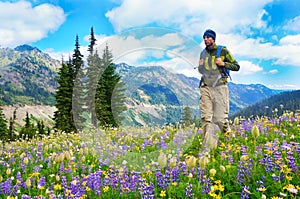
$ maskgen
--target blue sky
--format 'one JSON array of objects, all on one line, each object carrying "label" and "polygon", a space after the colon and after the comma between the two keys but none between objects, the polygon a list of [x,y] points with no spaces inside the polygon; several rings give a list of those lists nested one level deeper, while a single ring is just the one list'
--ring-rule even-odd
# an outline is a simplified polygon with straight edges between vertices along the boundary
[{"label": "blue sky", "polygon": [[175,0],[47,0],[25,0],[21,1],[13,0],[0,0],[0,46],[12,48],[22,44],[30,44],[48,53],[53,57],[59,59],[63,56],[70,56],[74,48],[75,35],[79,35],[82,54],[86,55],[90,29],[93,25],[97,40],[97,46],[100,53],[107,42],[115,58],[115,63],[124,62],[130,65],[160,65],[172,71],[190,76],[201,77],[193,67],[197,65],[200,51],[204,48],[202,37],[204,31],[209,28],[215,30],[217,34],[216,43],[227,47],[241,65],[241,71],[231,73],[233,82],[245,84],[263,84],[274,89],[300,89],[300,0],[294,0]]}]

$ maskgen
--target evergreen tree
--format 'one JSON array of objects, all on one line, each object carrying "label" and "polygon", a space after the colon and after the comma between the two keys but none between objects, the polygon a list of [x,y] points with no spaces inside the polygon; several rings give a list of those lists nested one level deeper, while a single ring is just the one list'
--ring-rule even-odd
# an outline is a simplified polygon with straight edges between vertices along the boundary
[{"label": "evergreen tree", "polygon": [[[7,122],[3,113],[2,104],[2,96],[0,96],[0,138],[1,140],[5,140],[7,137],[8,130],[7,127]],[[1,79],[1,74],[0,77]]]},{"label": "evergreen tree", "polygon": [[73,69],[74,73],[72,78],[73,80],[73,84],[72,88],[73,92],[72,101],[72,113],[74,125],[76,121],[76,127],[80,129],[77,130],[82,130],[84,121],[84,119],[82,115],[84,111],[85,103],[85,95],[84,83],[85,85],[84,78],[85,80],[84,67],[83,56],[80,51],[80,47],[78,39],[78,34],[76,37],[75,43],[75,47],[74,52],[72,57],[72,61]]},{"label": "evergreen tree", "polygon": [[91,56],[92,55],[94,54],[94,46],[96,45],[96,41],[98,40],[95,39],[93,27],[91,27],[91,31],[89,41],[90,39],[90,44],[88,46],[88,50]]},{"label": "evergreen tree", "polygon": [[185,108],[184,106],[183,113],[181,120],[181,124],[185,125],[183,126],[188,126],[192,124],[193,120],[192,116],[192,112],[190,108],[191,107],[186,106]]},{"label": "evergreen tree", "polygon": [[7,139],[11,141],[13,141],[15,138],[15,126],[14,128],[16,117],[16,110],[18,109],[15,109],[13,113],[13,117],[10,117],[9,124],[9,134]]},{"label": "evergreen tree", "polygon": [[95,94],[99,77],[99,76],[104,71],[102,71],[104,67],[101,67],[101,59],[99,56],[97,51],[95,51],[96,40],[94,34],[93,28],[91,28],[89,49],[88,47],[89,54],[87,58],[88,69],[87,70],[87,78],[88,80],[86,85],[87,89],[86,101],[87,109],[89,113],[91,118],[91,122],[93,126],[97,126],[97,118],[95,112]]},{"label": "evergreen tree", "polygon": [[113,126],[111,127],[116,127],[121,123],[118,123],[122,120],[121,113],[127,109],[124,104],[125,100],[124,89],[124,84],[120,81],[121,77],[117,74],[115,70],[115,66],[113,62],[113,58],[112,54],[109,50],[106,44],[101,60],[101,67],[104,67],[104,71],[98,81],[95,96],[95,107],[97,119],[100,121],[100,126],[108,127]]},{"label": "evergreen tree", "polygon": [[68,62],[67,64],[62,61],[62,66],[59,70],[58,75],[59,76],[56,80],[59,85],[55,94],[56,102],[56,106],[57,110],[54,113],[54,120],[55,124],[54,127],[59,130],[69,133],[75,130],[75,126],[73,121],[72,112],[72,96],[73,84],[72,73],[73,75],[72,67],[72,63]]},{"label": "evergreen tree", "polygon": [[32,139],[34,137],[35,131],[34,126],[31,124],[30,119],[28,112],[26,112],[26,116],[24,120],[25,122],[24,126],[22,127],[20,131],[20,135],[19,137],[23,139]]},{"label": "evergreen tree", "polygon": [[38,120],[40,121],[37,121],[37,130],[40,137],[43,137],[41,136],[46,134],[46,132],[44,122],[42,120]]}]

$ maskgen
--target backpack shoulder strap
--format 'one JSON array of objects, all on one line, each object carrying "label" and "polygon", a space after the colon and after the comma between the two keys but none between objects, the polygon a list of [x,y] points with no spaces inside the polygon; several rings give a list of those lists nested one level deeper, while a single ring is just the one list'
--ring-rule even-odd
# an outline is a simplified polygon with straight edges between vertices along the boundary
[{"label": "backpack shoulder strap", "polygon": [[219,58],[220,57],[222,48],[226,48],[226,46],[224,46],[218,45],[216,57]]}]

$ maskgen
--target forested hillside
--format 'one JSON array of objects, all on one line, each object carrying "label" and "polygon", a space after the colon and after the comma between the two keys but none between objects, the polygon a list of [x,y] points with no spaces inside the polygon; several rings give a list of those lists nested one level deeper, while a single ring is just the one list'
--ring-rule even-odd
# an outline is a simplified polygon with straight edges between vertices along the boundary
[{"label": "forested hillside", "polygon": [[231,118],[237,117],[238,116],[242,116],[247,118],[251,117],[260,116],[267,116],[271,117],[272,116],[281,115],[286,111],[291,111],[295,112],[300,110],[300,90],[295,90],[297,91],[287,91],[267,98],[247,107],[247,108],[242,109],[233,114],[232,114]]}]

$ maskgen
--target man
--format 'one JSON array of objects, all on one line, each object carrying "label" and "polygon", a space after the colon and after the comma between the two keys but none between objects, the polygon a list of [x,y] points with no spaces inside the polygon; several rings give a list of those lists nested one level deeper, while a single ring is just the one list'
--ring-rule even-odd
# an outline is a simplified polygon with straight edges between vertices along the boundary
[{"label": "man", "polygon": [[198,69],[202,76],[200,83],[200,104],[201,118],[203,127],[203,131],[205,136],[204,143],[204,148],[205,152],[209,152],[211,149],[216,147],[217,143],[217,137],[214,132],[215,130],[215,124],[217,124],[222,133],[229,133],[231,132],[228,119],[229,107],[229,95],[228,88],[227,84],[229,75],[226,71],[230,70],[234,71],[238,71],[240,67],[238,63],[231,54],[228,49],[224,47],[219,49],[215,42],[216,40],[216,33],[212,30],[209,29],[204,32],[203,37],[206,48],[201,52],[200,57]]}]

